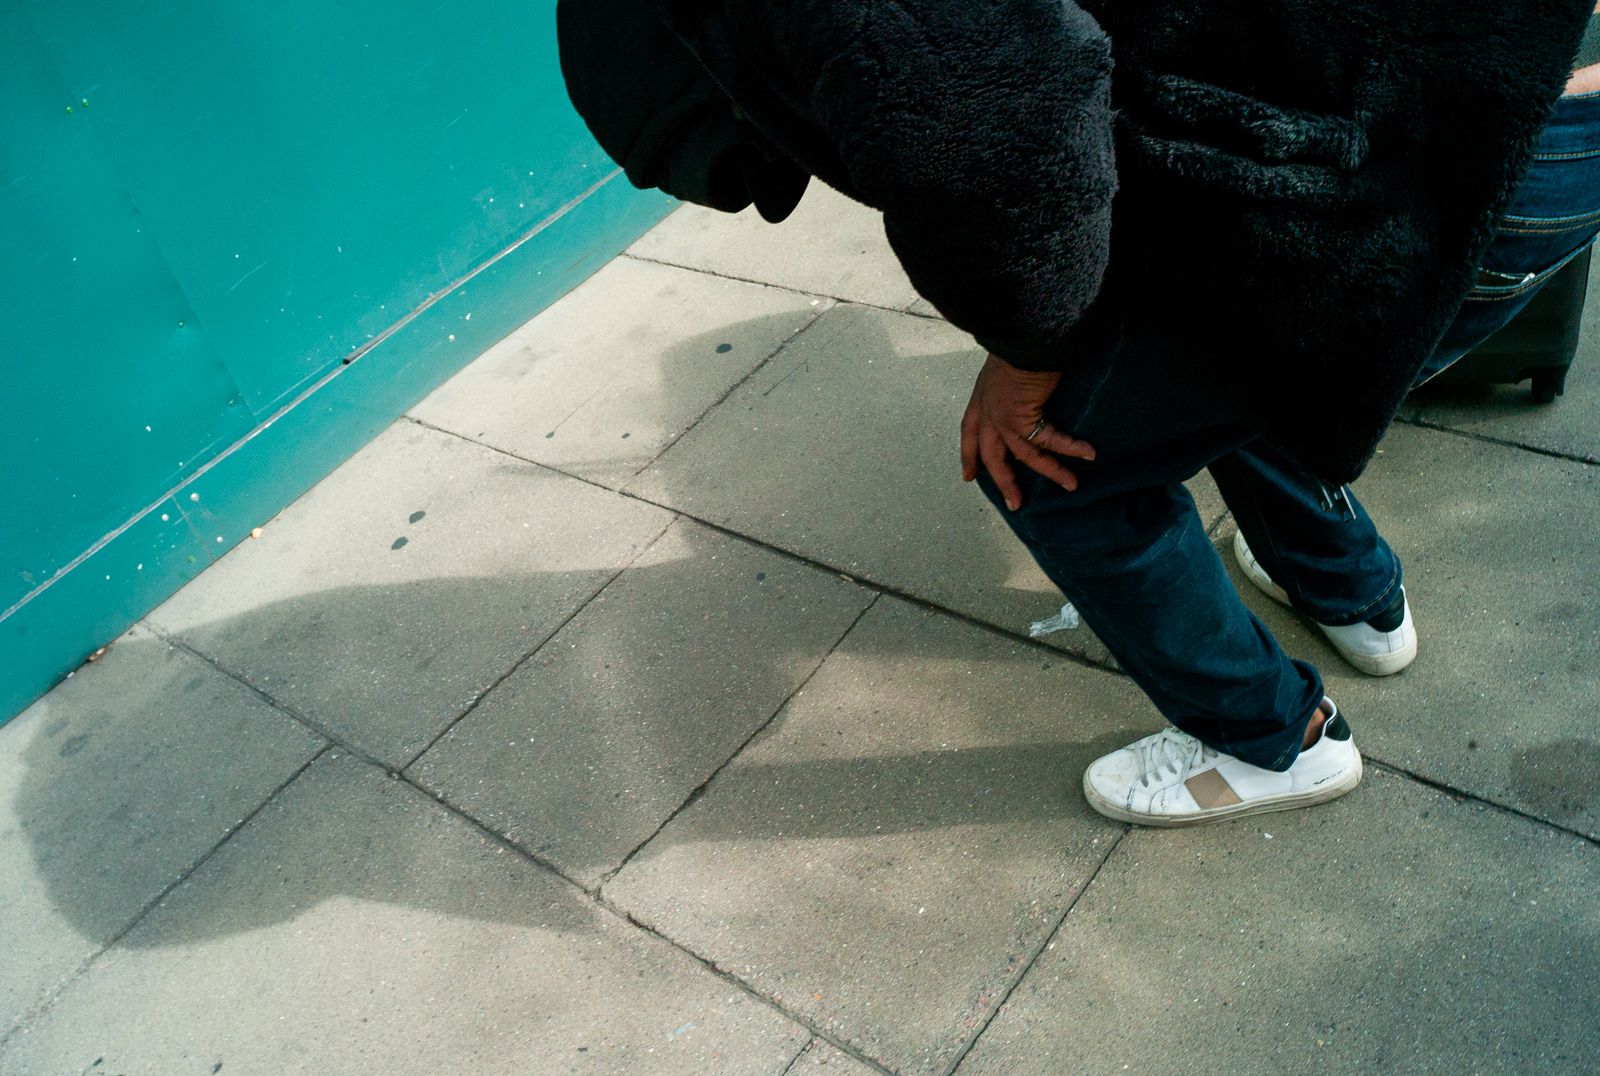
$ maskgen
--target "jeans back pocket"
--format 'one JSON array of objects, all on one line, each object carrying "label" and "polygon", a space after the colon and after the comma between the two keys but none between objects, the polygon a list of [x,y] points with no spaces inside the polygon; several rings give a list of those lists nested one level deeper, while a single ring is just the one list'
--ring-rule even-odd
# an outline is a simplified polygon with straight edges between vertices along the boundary
[{"label": "jeans back pocket", "polygon": [[1486,252],[1471,298],[1484,301],[1513,299],[1539,287],[1585,249],[1600,235],[1600,92],[1560,98],[1535,148],[1532,160],[1501,219],[1495,240]]}]

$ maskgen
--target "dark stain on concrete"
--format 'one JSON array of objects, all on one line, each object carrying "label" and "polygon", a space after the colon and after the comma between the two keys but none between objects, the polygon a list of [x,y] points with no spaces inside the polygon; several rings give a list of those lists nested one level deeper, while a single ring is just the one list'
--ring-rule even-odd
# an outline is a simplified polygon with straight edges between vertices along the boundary
[{"label": "dark stain on concrete", "polygon": [[69,757],[81,751],[90,737],[86,734],[79,734],[65,740],[58,751],[58,757]]},{"label": "dark stain on concrete", "polygon": [[1537,615],[1537,619],[1543,622],[1553,624],[1585,623],[1591,616],[1591,608],[1581,602],[1573,600],[1562,600],[1543,608]]},{"label": "dark stain on concrete", "polygon": [[421,521],[426,516],[426,512],[423,510],[416,510],[409,517],[409,522],[413,524]]},{"label": "dark stain on concrete", "polygon": [[1600,797],[1600,743],[1574,738],[1565,738],[1527,751],[1513,762],[1511,768],[1512,782],[1518,794],[1533,806],[1553,813],[1572,814],[1588,808]]},{"label": "dark stain on concrete", "polygon": [[399,550],[406,546],[409,542],[408,538],[404,536],[400,536],[395,539],[391,546],[391,550]]}]

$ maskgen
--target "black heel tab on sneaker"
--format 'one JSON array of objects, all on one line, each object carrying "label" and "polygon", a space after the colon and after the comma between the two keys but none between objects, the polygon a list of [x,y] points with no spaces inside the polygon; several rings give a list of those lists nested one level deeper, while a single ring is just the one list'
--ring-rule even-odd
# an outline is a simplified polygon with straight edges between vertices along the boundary
[{"label": "black heel tab on sneaker", "polygon": [[1339,741],[1348,741],[1351,737],[1351,729],[1342,714],[1336,709],[1333,715],[1325,721],[1321,734],[1323,738]]},{"label": "black heel tab on sneaker", "polygon": [[1378,631],[1388,633],[1396,630],[1403,624],[1406,600],[1403,587],[1387,606],[1376,616],[1364,621],[1367,625]]}]

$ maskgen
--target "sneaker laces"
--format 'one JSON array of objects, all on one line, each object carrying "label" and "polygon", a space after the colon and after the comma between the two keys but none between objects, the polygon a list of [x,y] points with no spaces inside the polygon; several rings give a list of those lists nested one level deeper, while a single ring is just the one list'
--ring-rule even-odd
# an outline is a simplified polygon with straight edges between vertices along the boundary
[{"label": "sneaker laces", "polygon": [[1162,775],[1170,769],[1174,777],[1179,776],[1198,762],[1203,762],[1218,756],[1219,752],[1208,747],[1194,737],[1175,729],[1168,729],[1136,745],[1140,773],[1139,783],[1148,788],[1152,776]]}]

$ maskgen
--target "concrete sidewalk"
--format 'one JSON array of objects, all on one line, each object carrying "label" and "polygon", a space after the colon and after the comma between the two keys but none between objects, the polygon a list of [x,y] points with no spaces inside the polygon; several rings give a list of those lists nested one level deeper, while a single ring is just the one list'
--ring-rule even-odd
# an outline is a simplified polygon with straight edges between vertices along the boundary
[{"label": "concrete sidewalk", "polygon": [[[1084,628],[1032,643],[1025,631],[1061,601],[956,465],[956,424],[980,355],[915,297],[866,210],[817,191],[783,228],[687,208],[454,378],[362,452],[0,733],[0,1073],[965,1073],[1409,1071],[1578,1072],[1600,1070],[1600,744],[1592,717],[1600,679],[1600,318],[1563,401],[1541,409],[1518,390],[1433,395],[1412,403],[1359,490],[1405,561],[1424,652],[1403,676],[1371,682],[1345,669],[1312,629],[1242,588],[1292,652],[1319,663],[1370,761],[1363,787],[1327,807],[1175,833],[1130,829],[1089,812],[1077,784],[1086,762],[1161,723]],[[1221,501],[1203,477],[1192,488],[1219,543],[1233,533]]]}]

